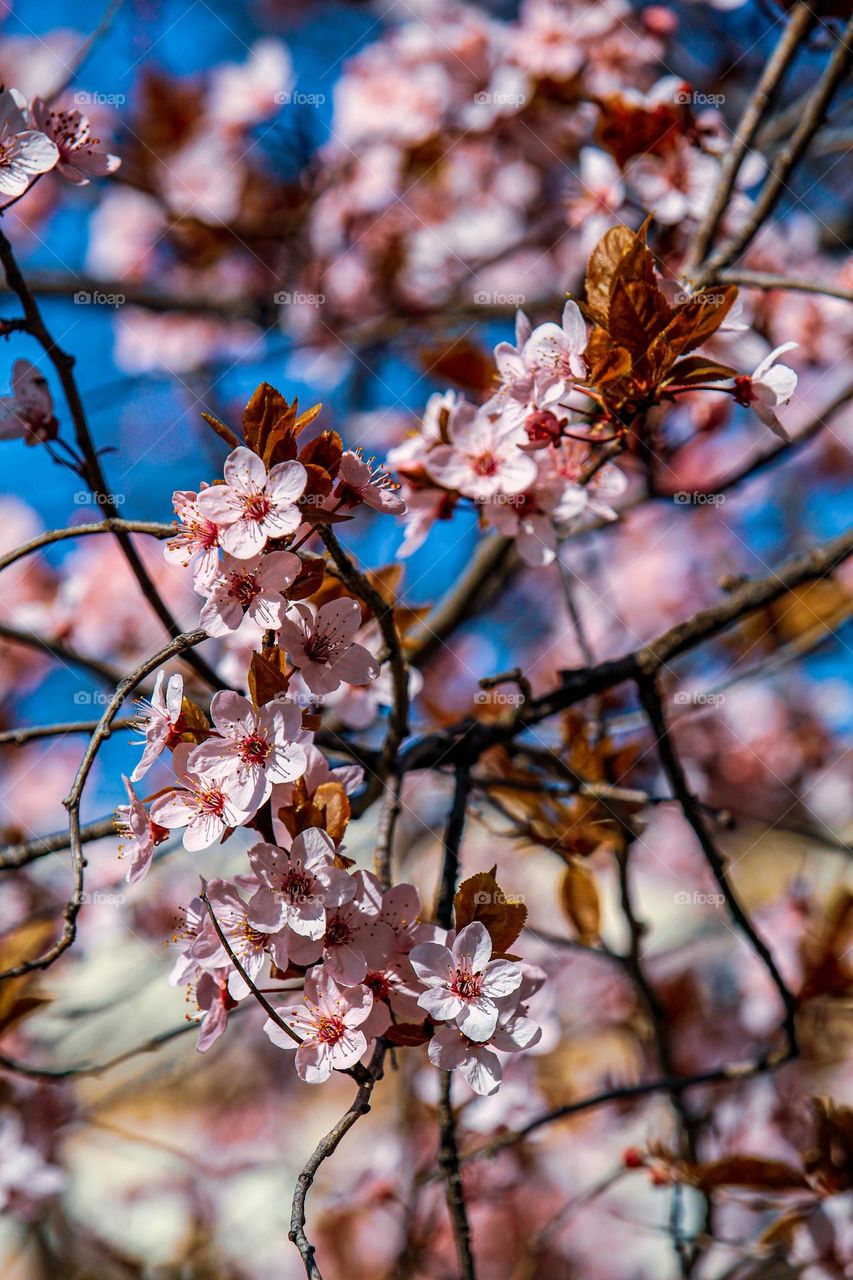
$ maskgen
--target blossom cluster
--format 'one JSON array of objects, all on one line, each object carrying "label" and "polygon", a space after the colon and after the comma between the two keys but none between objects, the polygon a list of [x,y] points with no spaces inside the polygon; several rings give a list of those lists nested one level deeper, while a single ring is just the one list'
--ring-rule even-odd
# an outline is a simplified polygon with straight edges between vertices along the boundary
[{"label": "blossom cluster", "polygon": [[[140,717],[143,753],[126,786],[128,798],[117,814],[129,859],[128,881],[137,882],[148,873],[157,845],[179,830],[189,851],[205,851],[244,827],[260,838],[247,849],[248,869],[232,882],[218,877],[202,881],[202,894],[187,908],[173,982],[193,984],[202,1021],[198,1047],[205,1051],[225,1030],[229,1013],[243,998],[259,995],[257,982],[299,981],[303,1003],[287,1003],[289,986],[275,987],[265,1032],[279,1048],[296,1048],[296,1071],[309,1083],[324,1081],[333,1070],[351,1070],[380,1036],[392,1038],[406,1025],[409,1044],[428,1043],[430,1061],[444,1069],[457,1068],[476,1092],[493,1093],[501,1083],[501,1053],[513,1053],[535,1043],[541,1031],[527,1014],[526,1002],[544,979],[540,971],[493,954],[487,926],[475,918],[451,932],[422,921],[418,891],[408,883],[383,890],[375,874],[353,867],[342,851],[351,794],[360,787],[364,772],[357,766],[330,769],[303,714],[303,705],[347,685],[368,685],[379,677],[380,663],[355,638],[362,610],[354,597],[340,595],[321,604],[290,598],[306,571],[297,549],[315,530],[306,503],[310,464],[293,457],[274,462],[273,433],[265,440],[269,466],[256,451],[240,444],[228,455],[222,481],[173,495],[180,524],[164,555],[191,570],[195,591],[204,598],[199,621],[210,636],[220,637],[248,623],[263,630],[262,648],[249,672],[250,696],[222,689],[211,698],[209,717],[186,695],[182,674],[161,672]],[[386,478],[348,450],[332,462],[327,440],[324,453],[314,444],[303,457],[325,457],[329,482],[319,484],[317,522],[362,502],[387,513],[406,510]],[[142,800],[134,788],[163,755],[170,753],[175,783]],[[275,671],[275,687],[263,683],[263,669]],[[309,594],[322,593],[322,569]],[[290,687],[298,674],[305,696]],[[263,433],[251,437],[263,449]]]},{"label": "blossom cluster", "polygon": [[[388,452],[387,461],[403,478],[407,508],[406,533],[398,555],[406,558],[422,545],[436,519],[448,519],[460,499],[474,503],[482,523],[516,540],[519,555],[530,566],[548,565],[555,559],[557,544],[587,512],[605,520],[617,519],[611,503],[626,490],[626,475],[600,451],[607,443],[628,446],[631,419],[608,403],[613,388],[595,389],[596,372],[585,357],[591,333],[579,305],[570,298],[564,305],[561,325],[549,321],[534,327],[524,311],[517,312],[514,345],[503,340],[493,349],[498,387],[478,406],[453,390],[431,396],[418,430]],[[691,373],[683,386],[676,376],[661,385],[660,399],[700,390],[727,393],[739,404],[753,408],[760,420],[783,439],[788,438],[775,410],[790,399],[798,382],[794,371],[775,361],[797,343],[784,343],[765,357],[750,376],[709,360],[702,368],[702,383]],[[743,327],[732,320],[729,327],[737,331]]]}]

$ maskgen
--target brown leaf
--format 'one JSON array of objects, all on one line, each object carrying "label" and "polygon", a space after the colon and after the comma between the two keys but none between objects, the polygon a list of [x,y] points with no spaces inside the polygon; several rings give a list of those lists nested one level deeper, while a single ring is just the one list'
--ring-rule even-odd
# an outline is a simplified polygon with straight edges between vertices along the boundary
[{"label": "brown leaf", "polygon": [[290,408],[287,401],[276,389],[266,382],[261,382],[253,393],[245,407],[242,418],[245,439],[248,447],[263,457],[265,445],[272,431],[283,419],[287,419]]},{"label": "brown leaf", "polygon": [[672,317],[665,331],[668,342],[676,355],[683,355],[704,343],[717,331],[737,298],[738,290],[735,285],[706,289],[698,298],[674,307]]},{"label": "brown leaf", "polygon": [[333,478],[337,475],[343,450],[343,443],[339,434],[332,430],[325,430],[305,445],[299,452],[299,461],[306,466],[311,464],[323,468]]},{"label": "brown leaf", "polygon": [[288,691],[289,679],[284,675],[288,665],[285,652],[277,646],[262,653],[253,652],[247,678],[250,695],[255,705],[260,707],[285,695]]},{"label": "brown leaf", "polygon": [[643,356],[652,340],[665,329],[670,319],[670,306],[656,283],[650,284],[644,280],[636,281],[616,277],[609,302],[608,329],[614,343],[627,349],[636,360]]},{"label": "brown leaf", "polygon": [[319,556],[302,556],[302,567],[295,581],[287,589],[286,594],[289,600],[298,600],[305,599],[315,594],[322,586],[326,572],[326,563],[324,558]]},{"label": "brown leaf", "polygon": [[311,802],[311,812],[309,825],[324,828],[337,845],[343,838],[351,813],[349,797],[341,784],[335,781],[327,781],[319,785],[314,792]]},{"label": "brown leaf", "polygon": [[464,337],[450,341],[447,345],[428,348],[421,353],[421,361],[426,371],[440,381],[448,381],[465,390],[479,394],[484,394],[493,391],[495,372],[492,357],[478,345]]},{"label": "brown leaf", "polygon": [[491,937],[494,953],[506,953],[519,935],[527,916],[527,909],[519,898],[506,895],[501,890],[493,871],[476,873],[461,883],[454,898],[455,922],[457,931],[476,920],[483,924]]},{"label": "brown leaf", "polygon": [[605,329],[609,328],[610,303],[617,280],[640,282],[652,288],[657,287],[653,256],[639,235],[623,224],[606,231],[593,250],[588,263],[585,282],[587,311],[597,323]]},{"label": "brown leaf", "polygon": [[223,422],[217,417],[205,411],[201,411],[201,416],[212,428],[228,445],[230,449],[234,449],[240,445],[240,441],[234,432]]},{"label": "brown leaf", "polygon": [[51,1003],[51,998],[47,996],[31,995],[22,995],[9,1006],[5,1008],[0,1016],[0,1037],[4,1034],[8,1029],[37,1010]]},{"label": "brown leaf", "polygon": [[750,1155],[731,1155],[718,1160],[696,1166],[692,1171],[692,1179],[701,1189],[708,1190],[723,1186],[741,1186],[772,1189],[800,1189],[809,1186],[802,1171],[784,1162]]},{"label": "brown leaf", "polygon": [[674,384],[690,386],[707,382],[715,382],[737,377],[737,370],[727,365],[719,363],[708,357],[699,355],[687,357],[678,361],[670,370],[669,378]]},{"label": "brown leaf", "polygon": [[587,946],[592,946],[600,940],[601,911],[598,889],[594,875],[584,863],[573,858],[568,864],[564,873],[560,888],[560,903],[578,941]]}]

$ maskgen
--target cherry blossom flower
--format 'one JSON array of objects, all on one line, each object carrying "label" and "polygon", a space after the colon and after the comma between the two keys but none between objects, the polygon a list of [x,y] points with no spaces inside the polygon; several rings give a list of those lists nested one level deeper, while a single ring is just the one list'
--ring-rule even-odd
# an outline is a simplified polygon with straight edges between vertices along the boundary
[{"label": "cherry blossom flower", "polygon": [[336,981],[345,986],[353,986],[363,982],[367,971],[382,968],[394,949],[395,937],[394,930],[380,919],[382,896],[375,878],[359,870],[351,878],[355,885],[354,896],[339,906],[327,909],[325,933],[321,944],[302,937],[294,937],[291,942],[291,957],[298,964],[312,964],[322,955],[323,966]]},{"label": "cherry blossom flower", "polygon": [[604,151],[591,147],[584,147],[580,152],[578,169],[579,191],[570,198],[567,204],[569,226],[580,231],[585,248],[591,249],[613,222],[626,199],[626,192],[621,170],[611,155]]},{"label": "cherry blossom flower", "polygon": [[645,154],[631,162],[629,177],[631,186],[638,195],[644,206],[653,211],[657,221],[666,226],[673,226],[688,218],[699,219],[704,215],[717,182],[720,166],[715,159],[698,148],[677,137],[664,155]]},{"label": "cherry blossom flower", "polygon": [[237,559],[226,553],[219,573],[204,590],[208,598],[200,613],[200,625],[213,637],[221,636],[237,629],[246,616],[263,629],[279,630],[288,604],[283,593],[298,576],[302,563],[299,557],[291,552],[280,551],[260,554],[249,559]]},{"label": "cherry blossom flower", "polygon": [[524,362],[535,371],[537,384],[544,392],[543,401],[558,402],[564,398],[576,382],[586,377],[587,367],[583,356],[587,343],[586,325],[578,305],[571,299],[564,304],[561,327],[551,321],[535,328],[524,346]]},{"label": "cherry blossom flower", "polygon": [[66,1175],[62,1169],[47,1162],[38,1150],[27,1142],[21,1117],[8,1107],[0,1111],[0,1210],[25,1219],[35,1216],[42,1202],[59,1194],[65,1185]]},{"label": "cherry blossom flower", "polygon": [[301,714],[293,702],[282,701],[256,708],[243,696],[231,691],[218,691],[211,700],[211,718],[218,735],[197,746],[188,758],[188,768],[203,777],[218,782],[236,806],[247,811],[255,811],[268,797],[274,783],[292,781],[301,776],[306,766],[305,751],[295,740],[301,729]]},{"label": "cherry blossom flower", "polygon": [[534,1045],[541,1038],[541,1029],[531,1018],[510,1015],[505,1021],[500,1021],[486,1042],[478,1042],[467,1037],[452,1023],[439,1026],[429,1042],[428,1055],[431,1062],[440,1069],[448,1071],[457,1069],[475,1093],[487,1096],[497,1092],[502,1078],[502,1064],[497,1051],[512,1053],[521,1051]]},{"label": "cherry blossom flower", "polygon": [[752,374],[735,379],[735,397],[738,403],[751,407],[762,422],[784,441],[789,439],[788,434],[774,411],[780,405],[788,403],[796,388],[798,380],[797,374],[787,366],[775,363],[779,356],[799,346],[796,342],[787,342],[775,348],[761,361]]},{"label": "cherry blossom flower", "polygon": [[144,748],[139,762],[130,776],[131,782],[137,782],[145,775],[162,752],[176,741],[181,731],[183,692],[183,678],[178,672],[170,676],[164,693],[165,672],[161,669],[157,674],[150,703],[140,699],[140,706],[147,708],[138,726],[143,735]]},{"label": "cherry blossom flower", "polygon": [[396,490],[400,487],[381,469],[372,469],[369,463],[352,450],[345,450],[341,459],[338,484],[334,496],[345,505],[355,505],[363,503],[380,512],[396,515],[404,514],[406,509],[405,501]]},{"label": "cherry blossom flower", "polygon": [[193,578],[196,589],[202,591],[211,584],[220,571],[219,550],[219,528],[212,520],[203,515],[198,505],[198,495],[193,491],[176,491],[173,495],[173,507],[181,524],[177,529],[176,536],[168,541],[164,548],[164,557],[168,562],[186,567],[193,562]]},{"label": "cherry blossom flower", "polygon": [[201,513],[220,527],[220,541],[223,548],[237,558],[250,559],[262,551],[269,538],[280,538],[294,532],[301,522],[301,513],[295,504],[305,488],[307,473],[301,463],[294,461],[283,462],[274,466],[268,474],[260,457],[245,447],[239,446],[229,456],[224,465],[225,484],[211,486],[199,492],[197,502]]},{"label": "cherry blossom flower", "polygon": [[493,1036],[498,1020],[499,1008],[497,1000],[514,992],[522,982],[522,971],[519,965],[505,960],[490,960],[493,945],[485,926],[477,920],[461,929],[451,948],[437,942],[420,943],[410,952],[410,960],[420,981],[427,989],[419,998],[419,1004],[438,1022],[452,1021],[471,1040],[483,1042]]},{"label": "cherry blossom flower", "polygon": [[453,417],[450,445],[441,445],[431,451],[426,460],[427,471],[436,482],[476,500],[488,500],[499,494],[513,494],[521,492],[532,484],[536,476],[536,466],[532,459],[518,449],[520,435],[518,428],[485,411],[477,412],[474,407],[465,405],[466,413],[456,413]]},{"label": "cherry blossom flower", "polygon": [[56,144],[42,132],[32,128],[28,115],[24,96],[16,89],[0,90],[0,197],[18,197],[26,191],[33,178],[53,168],[60,156]]},{"label": "cherry blossom flower", "polygon": [[87,117],[77,109],[54,111],[40,98],[35,98],[31,105],[31,111],[36,127],[54,143],[58,151],[57,172],[74,185],[87,185],[93,176],[99,177],[111,174],[121,166],[121,159],[117,156],[95,150],[101,139],[91,136],[91,126]]},{"label": "cherry blossom flower", "polygon": [[320,969],[311,971],[305,980],[304,1004],[279,1010],[282,1019],[302,1041],[298,1046],[273,1019],[268,1019],[263,1029],[270,1040],[280,1048],[296,1050],[296,1068],[300,1077],[308,1083],[321,1083],[328,1079],[333,1070],[345,1070],[355,1065],[367,1050],[367,1039],[361,1027],[371,1012],[374,997],[365,986],[351,986],[342,990],[327,971]]},{"label": "cherry blossom flower", "polygon": [[329,835],[321,828],[308,828],[295,837],[288,852],[266,843],[259,843],[248,850],[248,858],[260,887],[249,903],[249,916],[252,926],[264,932],[276,932],[286,926],[296,933],[315,940],[322,938],[326,930],[326,906],[338,906],[352,898],[356,891],[356,880],[334,866],[335,844]]},{"label": "cherry blossom flower", "polygon": [[174,749],[173,762],[179,786],[166,792],[154,799],[151,806],[152,817],[160,826],[171,829],[184,827],[183,846],[193,852],[207,848],[222,838],[226,831],[243,825],[253,816],[254,808],[240,809],[221,787],[193,769],[190,758],[195,748],[193,743],[179,743]]},{"label": "cherry blossom flower", "polygon": [[422,1022],[424,1018],[423,1010],[418,1005],[419,987],[412,967],[407,958],[401,955],[391,960],[385,967],[369,970],[365,976],[363,983],[373,995],[373,1009],[362,1027],[369,1042],[384,1034],[393,1022]]},{"label": "cherry blossom flower", "polygon": [[344,682],[357,685],[368,684],[379,675],[379,664],[369,650],[354,640],[361,623],[361,610],[357,601],[351,598],[343,598],[326,603],[317,609],[302,601],[292,604],[280,627],[280,640],[310,690],[317,695],[327,694],[335,690]]},{"label": "cherry blossom flower", "polygon": [[204,1014],[197,1042],[198,1052],[207,1052],[211,1047],[225,1032],[230,1011],[237,1007],[237,1002],[228,991],[229,972],[226,967],[203,971],[199,976],[196,986],[196,1000],[200,1012]]},{"label": "cherry blossom flower", "polygon": [[[212,916],[250,981],[255,982],[269,954],[277,966],[284,970],[288,965],[288,940],[285,932],[273,934],[257,930],[250,924],[247,906],[232,883],[218,878],[210,881],[205,890],[211,914],[207,916],[196,940],[190,949],[191,956],[207,970],[223,969],[232,970],[232,961],[216,930]],[[228,980],[229,993],[236,999],[243,998],[251,990],[240,973],[233,969]]]},{"label": "cherry blossom flower", "polygon": [[494,349],[494,358],[502,386],[514,398],[526,404],[533,395],[534,385],[534,371],[527,363],[524,356],[525,347],[533,331],[531,322],[522,310],[517,310],[515,320],[515,346],[507,342],[501,342]]},{"label": "cherry blossom flower", "polygon": [[116,806],[115,820],[118,833],[127,842],[119,847],[119,856],[130,855],[130,864],[126,878],[129,883],[136,883],[142,880],[149,871],[155,847],[169,837],[168,830],[154,821],[142,802],[135,794],[130,779],[122,774],[122,778],[128,798],[128,804]]},{"label": "cherry blossom flower", "polygon": [[28,360],[18,359],[13,363],[12,396],[0,397],[0,439],[23,438],[28,444],[32,445],[57,438],[58,428],[51,393],[46,379],[39,369]]}]

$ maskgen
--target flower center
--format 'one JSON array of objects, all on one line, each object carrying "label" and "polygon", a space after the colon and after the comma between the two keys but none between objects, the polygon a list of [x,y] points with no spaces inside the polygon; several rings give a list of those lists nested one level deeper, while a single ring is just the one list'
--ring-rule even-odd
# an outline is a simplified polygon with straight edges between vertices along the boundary
[{"label": "flower center", "polygon": [[321,663],[329,661],[338,647],[330,636],[321,633],[313,635],[305,646],[306,653],[313,662]]},{"label": "flower center", "polygon": [[487,451],[471,458],[471,467],[475,474],[482,477],[490,477],[495,475],[498,470],[498,461],[493,453]]},{"label": "flower center", "polygon": [[464,999],[477,998],[481,992],[481,975],[472,972],[469,967],[456,969],[451,987],[453,993]]},{"label": "flower center", "polygon": [[386,975],[380,971],[376,971],[367,974],[363,981],[377,999],[387,999],[390,993],[391,988],[390,983]]},{"label": "flower center", "polygon": [[293,903],[303,903],[313,896],[313,879],[302,867],[294,867],[280,877],[279,892]]},{"label": "flower center", "polygon": [[328,946],[341,945],[349,941],[352,935],[350,928],[346,920],[340,916],[336,916],[329,924],[327,928],[326,941]]},{"label": "flower center", "polygon": [[264,491],[252,494],[244,500],[243,507],[244,519],[259,523],[264,520],[271,510],[271,501]]},{"label": "flower center", "polygon": [[316,1024],[316,1031],[317,1039],[328,1044],[334,1044],[344,1036],[346,1031],[345,1025],[340,1018],[332,1015],[321,1015]]},{"label": "flower center", "polygon": [[272,749],[270,744],[260,734],[256,733],[245,737],[240,741],[240,758],[242,762],[251,765],[262,765],[266,760]]},{"label": "flower center", "polygon": [[199,789],[196,793],[195,801],[197,809],[200,814],[210,814],[221,817],[225,806],[225,797],[221,790],[213,787]]},{"label": "flower center", "polygon": [[231,596],[243,606],[249,606],[255,598],[259,595],[260,589],[257,584],[255,573],[245,573],[235,570],[230,573],[228,591]]}]

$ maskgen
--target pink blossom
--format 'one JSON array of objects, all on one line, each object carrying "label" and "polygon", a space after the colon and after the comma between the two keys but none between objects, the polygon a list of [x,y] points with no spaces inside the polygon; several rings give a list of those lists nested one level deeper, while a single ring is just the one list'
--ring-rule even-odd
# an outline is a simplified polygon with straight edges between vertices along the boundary
[{"label": "pink blossom", "polygon": [[585,248],[592,249],[607,229],[614,224],[617,215],[625,202],[626,193],[621,170],[613,158],[607,152],[591,147],[585,147],[580,151],[578,177],[580,191],[570,198],[567,205],[569,226],[579,231]]},{"label": "pink blossom", "polygon": [[14,198],[24,193],[34,178],[55,167],[60,153],[54,142],[41,131],[32,129],[29,119],[24,96],[16,89],[0,90],[0,196]]},{"label": "pink blossom", "polygon": [[498,1090],[502,1077],[502,1064],[497,1051],[515,1053],[535,1045],[541,1037],[541,1028],[528,1017],[513,1015],[499,1022],[490,1038],[484,1043],[469,1039],[452,1023],[439,1026],[429,1042],[428,1055],[434,1066],[447,1071],[457,1069],[472,1089],[480,1095],[491,1095]]},{"label": "pink blossom", "polygon": [[[310,972],[305,981],[304,1004],[280,1010],[282,1019],[302,1041],[296,1049],[296,1066],[299,1076],[308,1083],[323,1083],[334,1070],[345,1070],[355,1065],[367,1050],[367,1039],[361,1027],[370,1014],[373,1002],[372,993],[365,986],[352,986],[342,990],[324,968]],[[270,1040],[280,1048],[293,1049],[296,1042],[282,1030],[274,1020],[268,1019],[263,1028]]]},{"label": "pink blossom", "polygon": [[534,393],[534,371],[525,360],[525,347],[533,332],[532,325],[525,313],[518,309],[515,320],[515,346],[507,342],[501,342],[494,348],[494,358],[502,386],[512,397],[526,404]]},{"label": "pink blossom", "polygon": [[180,725],[183,699],[183,678],[178,672],[170,676],[164,693],[165,672],[161,669],[157,674],[150,702],[140,701],[140,706],[147,708],[138,726],[143,735],[144,750],[140,760],[130,776],[131,782],[137,782],[145,775],[154,762],[171,743],[181,731]]},{"label": "pink blossom", "polygon": [[525,364],[535,372],[537,385],[543,393],[543,402],[558,403],[572,390],[574,382],[586,377],[587,367],[583,356],[587,343],[586,325],[578,305],[569,299],[564,306],[561,326],[551,322],[537,326],[524,345],[523,356]]},{"label": "pink blossom", "polygon": [[461,930],[451,948],[436,942],[419,943],[410,954],[410,960],[421,983],[427,987],[418,1002],[436,1022],[452,1021],[471,1040],[483,1042],[493,1036],[498,1020],[499,1008],[497,1000],[514,992],[522,982],[522,971],[519,965],[505,960],[490,960],[493,944],[483,923],[475,921]]},{"label": "pink blossom", "polygon": [[321,953],[324,966],[335,980],[345,986],[353,986],[363,982],[367,971],[383,967],[394,949],[395,935],[391,927],[380,919],[382,897],[375,878],[359,870],[351,878],[355,884],[354,897],[338,906],[327,909],[325,933],[321,944],[303,937],[293,938],[290,955],[299,964],[313,964]]},{"label": "pink blossom", "polygon": [[301,463],[294,461],[282,462],[273,467],[268,474],[260,457],[241,445],[229,455],[224,467],[225,484],[210,486],[199,493],[197,501],[201,513],[220,527],[220,541],[223,548],[237,558],[250,559],[262,551],[269,538],[280,538],[294,532],[301,522],[301,513],[295,503],[305,488],[307,473]]},{"label": "pink blossom", "polygon": [[282,593],[290,586],[299,574],[302,562],[298,556],[288,551],[262,553],[249,559],[236,559],[226,553],[220,572],[205,589],[208,598],[200,613],[200,625],[212,636],[222,636],[238,628],[246,615],[262,629],[278,630],[284,617],[287,601]]},{"label": "pink blossom", "polygon": [[424,1015],[418,1004],[418,985],[413,969],[406,956],[398,955],[384,967],[367,971],[363,983],[373,994],[373,1007],[369,1017],[363,1025],[364,1033],[369,1041],[382,1036],[393,1022],[422,1022]]},{"label": "pink blossom", "polygon": [[673,226],[688,218],[698,219],[704,215],[719,177],[719,165],[716,159],[681,139],[676,139],[675,144],[663,155],[644,154],[632,161],[629,174],[630,183],[645,207],[653,211],[657,221],[666,226]]},{"label": "pink blossom", "polygon": [[327,602],[318,609],[300,601],[292,604],[280,627],[280,642],[298,668],[305,683],[314,694],[323,695],[334,691],[344,682],[357,685],[368,684],[379,675],[379,665],[371,652],[353,639],[361,624],[361,610],[358,602],[349,597]]},{"label": "pink blossom", "polygon": [[235,805],[247,811],[255,811],[268,797],[274,783],[293,781],[302,775],[306,766],[305,751],[295,740],[301,729],[301,714],[293,702],[282,701],[256,708],[243,696],[231,691],[218,691],[211,700],[211,718],[218,735],[197,746],[189,757],[188,768],[202,777],[219,783]]},{"label": "pink blossom", "polygon": [[13,363],[12,396],[0,397],[0,439],[22,438],[29,444],[35,444],[56,438],[58,430],[52,398],[46,378],[37,367],[28,360],[18,359]]},{"label": "pink blossom", "polygon": [[136,795],[129,779],[122,774],[122,778],[128,798],[128,804],[117,806],[115,812],[116,827],[119,834],[126,842],[118,847],[120,856],[130,855],[130,864],[126,878],[129,883],[136,883],[142,880],[149,871],[155,847],[168,837],[168,830],[153,821],[144,805]]},{"label": "pink blossom", "polygon": [[204,1014],[197,1042],[198,1052],[207,1052],[211,1047],[225,1032],[230,1011],[237,1007],[237,1001],[230,995],[228,986],[229,972],[226,967],[203,971],[199,976],[196,987],[196,1000],[200,1012]]},{"label": "pink blossom", "polygon": [[[234,885],[222,879],[212,879],[207,887],[206,893],[210,914],[206,918],[197,938],[190,949],[190,955],[208,970],[220,968],[232,969],[233,963],[216,930],[215,921],[250,981],[255,982],[269,954],[277,966],[284,970],[289,963],[286,933],[272,934],[255,929],[250,923],[247,905],[238,893]],[[234,970],[228,980],[229,992],[236,1000],[248,994],[249,988],[240,973]]]},{"label": "pink blossom", "polygon": [[796,373],[787,366],[775,364],[779,356],[799,346],[796,342],[787,342],[773,349],[759,364],[751,375],[735,379],[736,398],[739,403],[747,405],[753,409],[761,421],[783,440],[789,440],[788,434],[776,415],[775,409],[780,405],[788,403],[796,388],[798,380]]},{"label": "pink blossom", "polygon": [[426,460],[427,471],[436,482],[476,500],[487,500],[499,494],[517,494],[528,488],[536,478],[536,463],[518,448],[520,436],[517,427],[507,425],[501,418],[465,405],[466,412],[458,412],[453,415],[450,445],[440,445],[431,451]]},{"label": "pink blossom", "polygon": [[395,491],[398,487],[382,469],[372,470],[370,465],[354,451],[348,450],[342,454],[339,473],[339,483],[334,495],[347,506],[363,503],[380,512],[397,515],[405,513],[406,505],[401,496]]},{"label": "pink blossom", "polygon": [[219,528],[214,522],[203,515],[198,505],[198,495],[192,491],[175,491],[172,499],[175,512],[181,524],[174,537],[167,542],[164,548],[164,557],[170,563],[186,567],[194,561],[193,578],[196,589],[202,591],[210,585],[220,571],[219,550]]},{"label": "pink blossom", "polygon": [[268,843],[259,843],[248,850],[248,858],[260,887],[249,902],[249,915],[252,926],[264,932],[276,932],[287,925],[295,933],[314,940],[322,938],[326,930],[327,907],[340,905],[353,897],[356,891],[356,880],[334,866],[335,845],[330,836],[321,828],[308,828],[295,837],[288,852]]},{"label": "pink blossom", "polygon": [[76,185],[87,185],[92,176],[100,177],[112,174],[120,167],[121,161],[118,156],[95,150],[101,139],[91,136],[91,126],[87,117],[77,109],[54,111],[40,98],[34,98],[31,109],[36,127],[54,143],[58,151],[57,171],[70,182]]},{"label": "pink blossom", "polygon": [[174,749],[173,762],[179,786],[160,795],[151,803],[151,816],[160,826],[171,829],[184,827],[183,846],[193,852],[207,848],[222,838],[226,831],[243,825],[253,816],[254,808],[240,809],[223,789],[195,770],[189,761],[195,748],[193,743],[179,743]]}]

